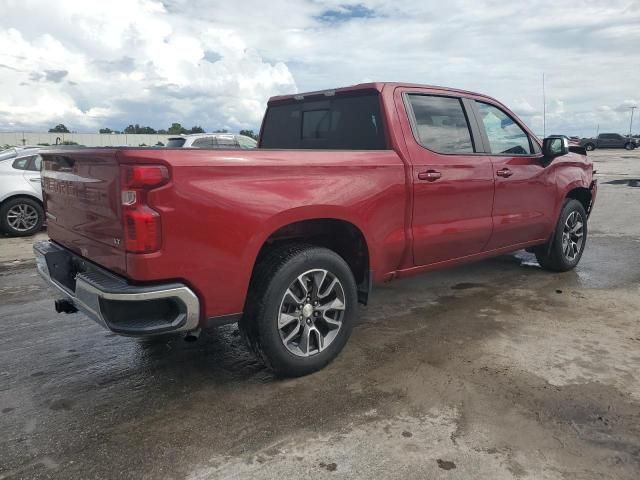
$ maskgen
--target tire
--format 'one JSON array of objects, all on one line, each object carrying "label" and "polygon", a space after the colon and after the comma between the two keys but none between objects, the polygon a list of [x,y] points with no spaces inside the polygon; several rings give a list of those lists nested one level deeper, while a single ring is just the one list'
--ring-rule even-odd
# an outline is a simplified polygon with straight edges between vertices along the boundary
[{"label": "tire", "polygon": [[587,143],[586,145],[585,143],[585,148],[587,151],[591,151],[595,150],[595,145],[592,143]]},{"label": "tire", "polygon": [[[344,347],[351,333],[357,314],[357,294],[354,276],[346,262],[337,254],[329,249],[301,244],[291,244],[275,248],[259,260],[253,275],[243,317],[239,323],[240,332],[250,348],[278,377],[298,377],[320,370],[334,359]],[[307,298],[303,295],[305,288],[308,293]]]},{"label": "tire", "polygon": [[35,234],[41,230],[44,222],[44,210],[37,200],[26,197],[17,197],[4,202],[0,208],[0,229],[5,233],[11,236],[26,236]]},{"label": "tire", "polygon": [[[549,244],[537,248],[535,253],[539,264],[545,269],[557,272],[564,272],[575,268],[580,260],[586,244],[588,231],[587,224],[587,217],[583,204],[574,199],[565,199],[555,231]],[[581,227],[577,228],[580,222]]]},{"label": "tire", "polygon": [[634,143],[628,142],[629,143],[625,144],[625,149],[630,151],[635,149],[636,147]]}]

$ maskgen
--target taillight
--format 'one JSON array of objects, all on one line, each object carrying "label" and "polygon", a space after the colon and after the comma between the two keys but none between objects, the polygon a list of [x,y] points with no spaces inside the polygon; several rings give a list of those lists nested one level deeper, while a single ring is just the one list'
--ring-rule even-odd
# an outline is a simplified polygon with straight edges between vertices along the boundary
[{"label": "taillight", "polygon": [[169,174],[167,167],[160,165],[121,165],[121,199],[123,216],[124,238],[124,246],[126,251],[134,253],[149,253],[159,250],[161,246],[161,231],[160,214],[147,204],[147,193],[152,190],[168,182]]},{"label": "taillight", "polygon": [[149,189],[157,187],[165,183],[169,180],[169,176],[167,168],[161,165],[123,165],[123,183],[129,188],[136,188]]}]

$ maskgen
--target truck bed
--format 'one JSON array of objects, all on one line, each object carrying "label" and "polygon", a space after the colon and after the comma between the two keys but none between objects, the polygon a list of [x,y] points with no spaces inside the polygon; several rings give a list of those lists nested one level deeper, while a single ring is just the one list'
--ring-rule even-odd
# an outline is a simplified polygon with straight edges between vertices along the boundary
[{"label": "truck bed", "polygon": [[[379,275],[396,268],[405,248],[405,217],[397,213],[406,211],[405,165],[393,150],[381,151],[215,150],[151,148],[88,148],[43,152],[43,180],[46,208],[49,213],[49,235],[54,242],[132,282],[180,281],[189,284],[203,301],[203,314],[209,317],[241,313],[255,258],[266,239],[282,226],[309,217],[342,219],[354,224],[374,240],[371,250],[381,268]],[[120,169],[121,165],[163,165],[169,170],[169,183],[149,192],[146,199],[149,206],[160,215],[162,240],[160,250],[150,253],[129,253],[124,247]]]}]

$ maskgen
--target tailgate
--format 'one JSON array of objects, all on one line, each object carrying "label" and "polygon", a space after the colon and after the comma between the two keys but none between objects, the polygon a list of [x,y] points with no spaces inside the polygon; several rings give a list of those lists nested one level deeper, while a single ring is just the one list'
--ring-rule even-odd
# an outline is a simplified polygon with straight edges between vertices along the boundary
[{"label": "tailgate", "polygon": [[45,207],[47,214],[48,232],[51,239],[79,254],[109,269],[123,273],[126,271],[126,257],[122,242],[123,230],[120,203],[119,166],[116,156],[118,149],[77,149],[42,153],[42,181]]}]

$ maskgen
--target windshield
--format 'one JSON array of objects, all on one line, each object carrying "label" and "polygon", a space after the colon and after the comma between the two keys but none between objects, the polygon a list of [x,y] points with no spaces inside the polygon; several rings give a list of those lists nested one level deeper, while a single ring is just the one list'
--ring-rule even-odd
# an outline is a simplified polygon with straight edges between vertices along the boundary
[{"label": "windshield", "polygon": [[183,138],[171,138],[169,139],[168,139],[166,147],[169,148],[179,148],[183,146],[187,139]]}]

